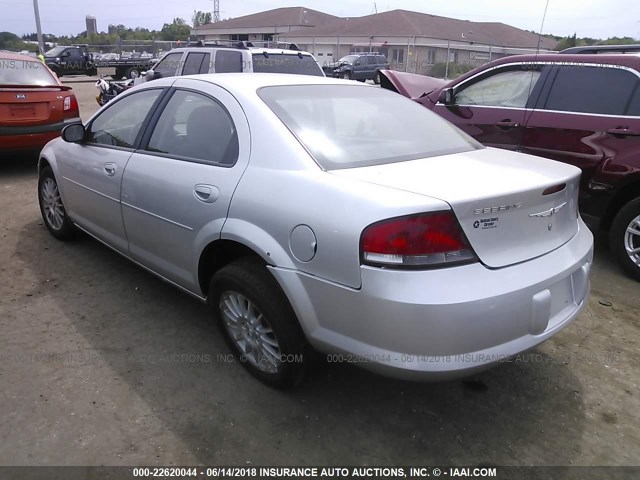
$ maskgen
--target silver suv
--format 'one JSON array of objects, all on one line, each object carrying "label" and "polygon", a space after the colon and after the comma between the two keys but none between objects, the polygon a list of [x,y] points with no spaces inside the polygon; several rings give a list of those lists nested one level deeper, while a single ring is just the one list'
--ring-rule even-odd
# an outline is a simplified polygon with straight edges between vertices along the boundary
[{"label": "silver suv", "polygon": [[233,73],[252,72],[297,74],[325,76],[316,59],[308,52],[300,51],[295,44],[287,44],[287,48],[281,48],[279,42],[265,42],[263,47],[257,47],[250,42],[238,42],[229,45],[205,44],[199,42],[198,46],[174,49],[164,55],[155,67],[144,76],[146,80],[176,76],[210,73]]}]

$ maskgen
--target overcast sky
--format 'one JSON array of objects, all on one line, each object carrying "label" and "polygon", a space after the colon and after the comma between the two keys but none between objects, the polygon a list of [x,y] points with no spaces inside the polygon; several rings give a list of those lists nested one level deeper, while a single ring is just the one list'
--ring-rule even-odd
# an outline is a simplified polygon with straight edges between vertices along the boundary
[{"label": "overcast sky", "polygon": [[[193,10],[213,10],[213,0],[39,0],[43,32],[60,35],[81,33],[85,28],[85,15],[91,14],[97,17],[99,31],[106,31],[109,24],[122,24],[132,27],[140,26],[152,29],[159,29],[175,17],[182,17],[190,23]],[[549,6],[543,32],[564,36],[576,33],[580,37],[606,38],[613,36],[629,36],[640,39],[640,2],[636,0],[549,0]],[[546,0],[384,0],[376,2],[378,12],[396,9],[403,9],[475,21],[497,21],[525,29],[539,31],[542,21]],[[342,0],[338,1],[300,0],[291,2],[272,0],[220,0],[221,18],[234,17],[285,6],[302,6],[339,16],[360,16],[374,13],[374,0]],[[0,31],[8,31],[20,34],[36,32],[32,0],[0,0]]]}]

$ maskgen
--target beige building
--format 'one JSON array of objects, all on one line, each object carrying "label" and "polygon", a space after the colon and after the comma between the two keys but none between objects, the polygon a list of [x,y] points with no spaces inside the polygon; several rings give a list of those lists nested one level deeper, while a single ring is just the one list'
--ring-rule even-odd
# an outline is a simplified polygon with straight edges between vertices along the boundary
[{"label": "beige building", "polygon": [[403,10],[396,10],[353,18],[341,18],[301,7],[277,9],[193,28],[192,34],[205,41],[220,40],[276,40],[293,43],[314,54],[321,64],[330,63],[350,53],[374,51],[384,54],[394,69],[416,73],[430,74],[435,65],[449,63],[452,70],[454,64],[467,67],[474,67],[503,56],[540,51],[552,51],[557,44],[554,40],[498,22],[474,22]]}]

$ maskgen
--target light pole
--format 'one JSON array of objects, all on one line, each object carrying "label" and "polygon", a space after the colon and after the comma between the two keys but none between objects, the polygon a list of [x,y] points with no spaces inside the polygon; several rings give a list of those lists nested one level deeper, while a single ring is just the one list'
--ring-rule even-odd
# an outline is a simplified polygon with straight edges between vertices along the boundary
[{"label": "light pole", "polygon": [[40,20],[39,9],[38,4],[38,0],[33,0],[36,25],[38,42],[39,46],[39,50],[42,55],[45,51],[43,37]]}]

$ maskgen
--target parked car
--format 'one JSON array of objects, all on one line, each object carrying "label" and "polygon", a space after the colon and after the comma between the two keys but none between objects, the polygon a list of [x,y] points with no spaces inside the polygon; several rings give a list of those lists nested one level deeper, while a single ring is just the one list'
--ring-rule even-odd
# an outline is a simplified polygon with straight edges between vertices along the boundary
[{"label": "parked car", "polygon": [[80,121],[78,103],[70,87],[63,85],[56,77],[38,58],[7,52],[0,52],[0,153],[40,151],[44,145],[52,139],[59,136],[62,129],[68,124]]},{"label": "parked car", "polygon": [[608,232],[612,249],[620,265],[630,275],[640,281],[640,56],[633,54],[601,54],[528,55],[508,57],[491,62],[447,83],[427,77],[391,71],[384,72],[383,86],[408,96],[455,124],[481,142],[489,146],[528,153],[572,164],[582,169],[580,200],[581,213],[592,228]]},{"label": "parked car", "polygon": [[500,361],[545,341],[570,323],[587,303],[594,237],[577,214],[579,168],[531,156],[487,148],[435,114],[390,91],[340,80],[298,75],[217,74],[161,79],[134,87],[107,104],[85,124],[66,127],[62,138],[47,144],[40,157],[38,193],[44,223],[54,237],[66,240],[79,228],[179,288],[208,303],[230,346],[252,374],[271,385],[290,386],[303,376],[311,347],[332,354],[335,361],[348,361],[395,377],[438,378],[467,374]]},{"label": "parked car", "polygon": [[253,72],[262,73],[282,73],[324,76],[323,72],[315,58],[309,53],[298,50],[296,46],[291,43],[289,48],[280,48],[258,47],[249,42],[238,42],[227,45],[205,45],[173,49],[164,55],[156,65],[146,74],[147,81],[159,78],[207,73]]},{"label": "parked car", "polygon": [[385,70],[390,68],[387,58],[383,55],[376,53],[366,53],[362,54],[353,54],[343,57],[339,60],[324,67],[326,75],[340,78],[357,80],[361,81],[372,80],[378,85],[380,82],[380,71]]}]

